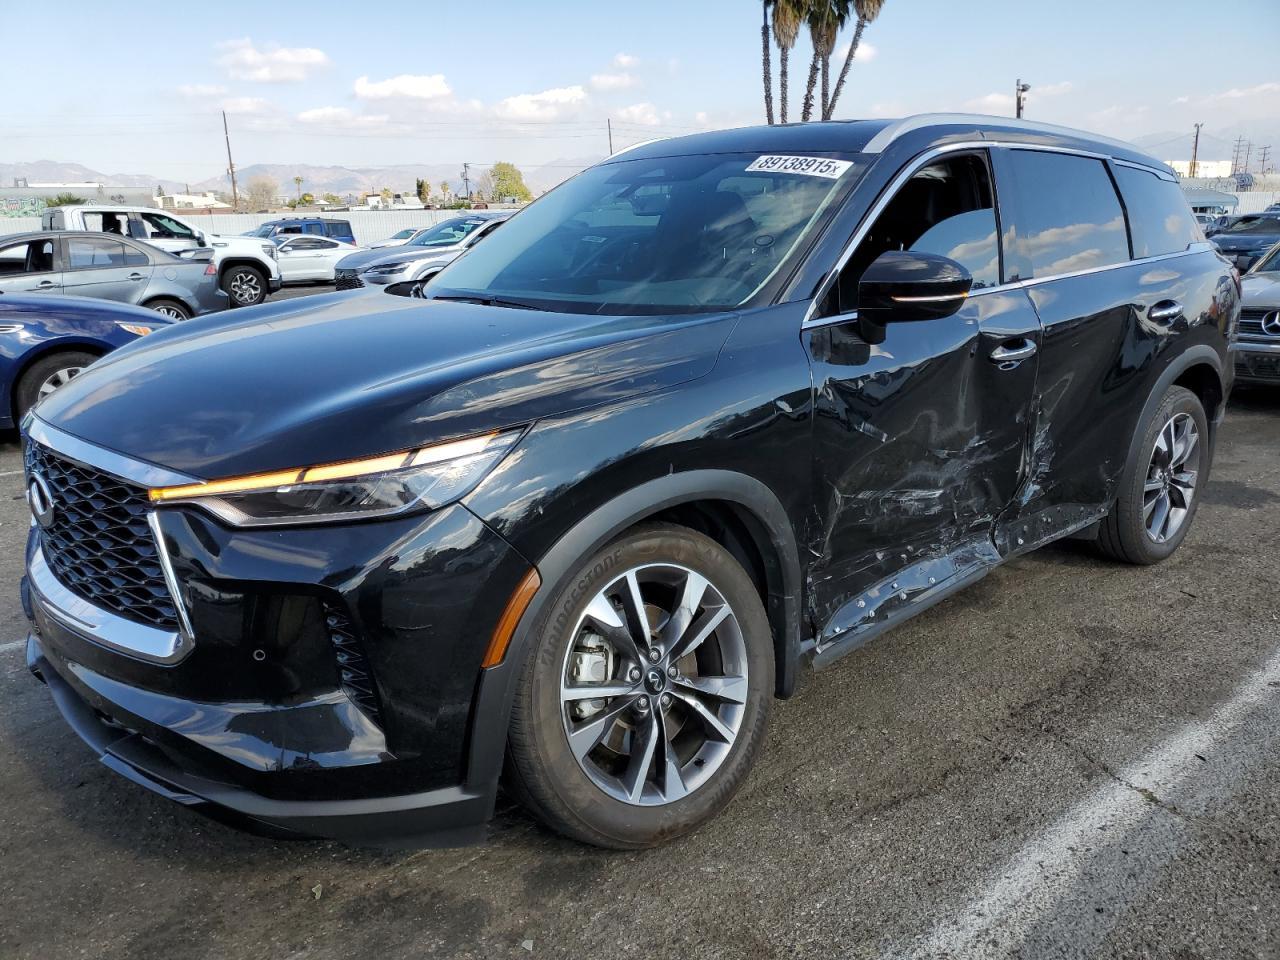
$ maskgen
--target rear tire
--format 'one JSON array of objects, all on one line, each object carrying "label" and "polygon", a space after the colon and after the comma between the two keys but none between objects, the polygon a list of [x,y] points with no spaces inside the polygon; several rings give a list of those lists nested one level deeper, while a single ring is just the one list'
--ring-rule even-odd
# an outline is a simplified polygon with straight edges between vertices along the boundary
[{"label": "rear tire", "polygon": [[641,525],[585,559],[538,621],[519,679],[508,743],[507,784],[523,805],[553,830],[597,846],[619,849],[645,848],[686,834],[721,811],[741,786],[762,745],[775,680],[771,630],[754,583],[736,560],[715,541],[685,527],[658,523]]},{"label": "rear tire", "polygon": [[244,264],[228,268],[222,275],[221,287],[229,296],[232,307],[252,306],[263,302],[267,296],[267,285],[265,277],[259,269]]},{"label": "rear tire", "polygon": [[1151,418],[1142,425],[1140,440],[1131,453],[1121,478],[1118,497],[1107,517],[1100,524],[1097,545],[1108,557],[1131,564],[1148,565],[1163,561],[1175,551],[1186,536],[1198,506],[1201,491],[1208,477],[1210,437],[1206,414],[1198,396],[1184,387],[1172,386]]},{"label": "rear tire", "polygon": [[29,410],[44,396],[48,395],[77,375],[97,359],[95,355],[79,351],[63,351],[44,356],[31,365],[19,378],[14,393],[16,419],[19,423]]},{"label": "rear tire", "polygon": [[175,300],[167,298],[158,298],[145,303],[145,307],[176,321],[191,319],[191,311],[181,303]]}]

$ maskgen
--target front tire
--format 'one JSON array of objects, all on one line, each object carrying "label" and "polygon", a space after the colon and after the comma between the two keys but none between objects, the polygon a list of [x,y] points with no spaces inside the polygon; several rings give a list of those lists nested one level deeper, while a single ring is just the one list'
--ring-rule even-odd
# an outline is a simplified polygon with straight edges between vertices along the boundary
[{"label": "front tire", "polygon": [[267,296],[267,284],[263,273],[255,267],[242,265],[232,267],[225,271],[222,278],[222,288],[228,295],[233,307],[253,306],[263,302]]},{"label": "front tire", "polygon": [[686,527],[656,523],[639,526],[586,559],[549,604],[534,631],[532,647],[519,678],[508,745],[508,780],[514,794],[533,814],[558,832],[597,846],[628,850],[650,846],[686,834],[727,806],[752,766],[762,744],[773,687],[774,666],[770,628],[757,590],[743,567],[715,541]]},{"label": "front tire", "polygon": [[38,401],[71,380],[97,359],[95,355],[80,351],[62,351],[45,356],[30,366],[19,379],[14,392],[16,413],[15,422],[19,422]]},{"label": "front tire", "polygon": [[1153,415],[1143,426],[1140,441],[1131,453],[1121,479],[1119,495],[1109,515],[1101,522],[1098,545],[1104,554],[1129,564],[1148,565],[1163,561],[1175,551],[1186,536],[1198,506],[1200,490],[1207,479],[1209,466],[1209,430],[1206,414],[1199,398],[1187,388],[1172,386]]}]

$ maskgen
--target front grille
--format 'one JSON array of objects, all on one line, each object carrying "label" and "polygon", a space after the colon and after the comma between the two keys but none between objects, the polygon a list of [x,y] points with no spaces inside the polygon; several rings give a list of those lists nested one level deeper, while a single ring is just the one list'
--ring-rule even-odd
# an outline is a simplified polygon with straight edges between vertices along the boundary
[{"label": "front grille", "polygon": [[356,270],[347,269],[335,270],[335,288],[338,290],[346,290],[363,288],[365,283],[360,279]]},{"label": "front grille", "polygon": [[354,703],[375,723],[381,725],[379,700],[371,669],[355,627],[350,618],[341,608],[334,604],[325,603],[326,624],[339,668],[341,688]]},{"label": "front grille", "polygon": [[1270,335],[1263,331],[1263,320],[1270,313],[1276,312],[1275,310],[1246,308],[1241,311],[1238,333],[1240,339],[1262,342],[1280,343],[1280,336]]},{"label": "front grille", "polygon": [[147,520],[150,505],[146,489],[60,455],[28,438],[25,451],[27,476],[42,475],[50,490],[53,513],[50,525],[38,527],[43,554],[53,574],[68,589],[97,606],[134,621],[166,629],[177,629],[177,613],[163,575],[157,548]]}]

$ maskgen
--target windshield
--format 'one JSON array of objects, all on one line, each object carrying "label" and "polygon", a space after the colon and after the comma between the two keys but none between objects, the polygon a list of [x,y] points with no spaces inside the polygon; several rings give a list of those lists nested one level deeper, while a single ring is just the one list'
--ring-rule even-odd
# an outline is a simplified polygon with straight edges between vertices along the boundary
[{"label": "windshield", "polygon": [[452,246],[462,242],[466,237],[489,221],[483,218],[466,217],[447,220],[431,228],[424,230],[409,241],[408,245],[429,247],[438,246]]},{"label": "windshield", "polygon": [[501,298],[566,312],[636,314],[683,313],[732,309],[745,303],[790,264],[863,173],[867,162],[855,157],[780,157],[751,153],[622,160],[593,167],[535,202],[507,223],[502,230],[445,269],[431,286],[429,295]]},{"label": "windshield", "polygon": [[1280,243],[1271,248],[1269,252],[1255,264],[1249,272],[1254,273],[1280,271]]},{"label": "windshield", "polygon": [[1255,216],[1242,218],[1224,229],[1224,233],[1241,234],[1280,234],[1280,218]]}]

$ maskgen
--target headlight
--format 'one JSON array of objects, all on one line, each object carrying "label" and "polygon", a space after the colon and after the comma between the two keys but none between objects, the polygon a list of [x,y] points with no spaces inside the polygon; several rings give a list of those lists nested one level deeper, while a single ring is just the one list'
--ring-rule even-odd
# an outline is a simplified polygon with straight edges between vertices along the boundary
[{"label": "headlight", "polygon": [[262,248],[265,255],[273,259],[278,259],[278,249],[275,244],[263,244]]},{"label": "headlight", "polygon": [[117,321],[117,325],[122,329],[139,337],[147,335],[154,331],[153,327],[137,324]]},{"label": "headlight", "polygon": [[371,274],[388,275],[403,272],[409,269],[413,262],[400,262],[371,266],[365,272]]},{"label": "headlight", "polygon": [[248,527],[342,521],[389,516],[416,508],[435,509],[463,496],[516,444],[522,432],[518,428],[360,460],[149,490],[152,503],[188,502],[199,506],[232,525]]}]

